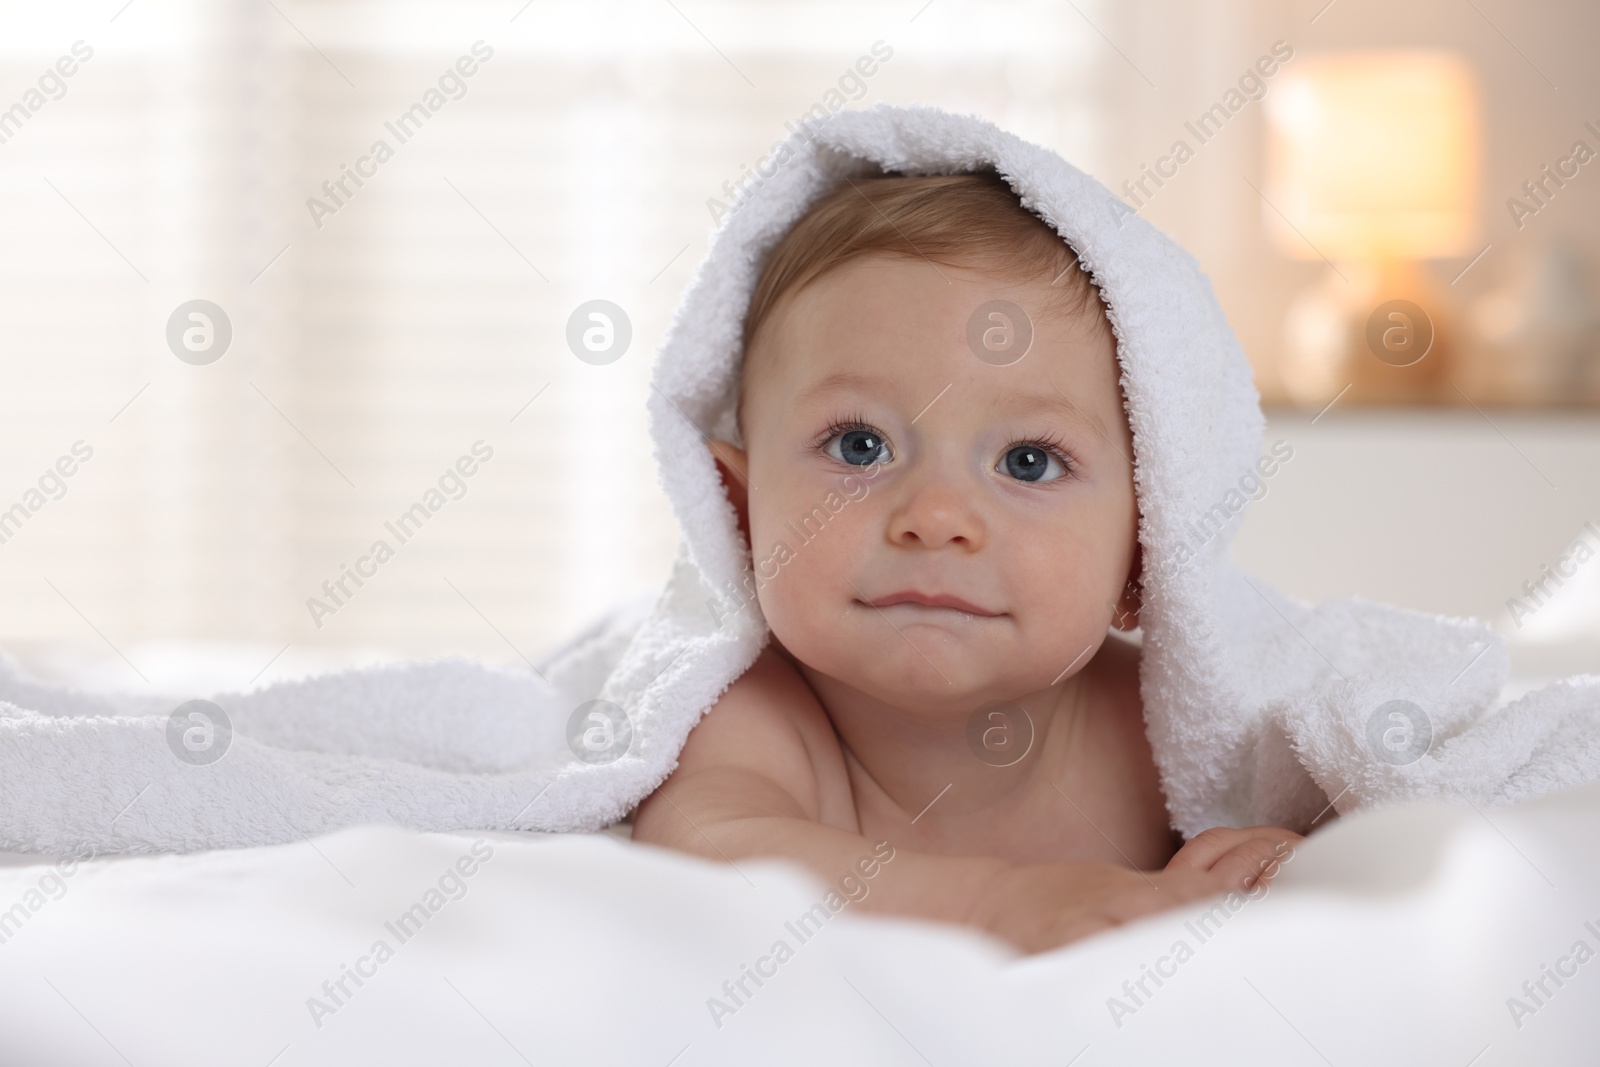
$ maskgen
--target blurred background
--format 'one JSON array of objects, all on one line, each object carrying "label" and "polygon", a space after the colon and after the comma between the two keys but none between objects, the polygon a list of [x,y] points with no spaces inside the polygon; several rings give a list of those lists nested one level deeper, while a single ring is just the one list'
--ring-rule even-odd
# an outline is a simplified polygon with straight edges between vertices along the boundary
[{"label": "blurred background", "polygon": [[[1208,272],[1256,371],[1274,439],[1294,449],[1246,520],[1235,555],[1266,579],[1303,598],[1354,595],[1491,621],[1511,639],[1518,685],[1600,666],[1600,8],[1573,0],[1333,0],[749,2],[362,2],[358,0],[10,0],[0,5],[0,510],[0,642],[40,675],[162,691],[253,686],[306,671],[382,659],[463,654],[512,664],[535,658],[619,599],[648,591],[665,577],[678,537],[655,475],[643,413],[651,357],[737,183],[808,108],[920,102],[978,114],[1063,154],[1188,248]],[[576,359],[565,338],[573,310],[596,298],[614,302],[632,325],[622,357],[600,365]],[[388,528],[433,490],[443,503],[401,541]],[[846,77],[869,54],[874,73]]]}]

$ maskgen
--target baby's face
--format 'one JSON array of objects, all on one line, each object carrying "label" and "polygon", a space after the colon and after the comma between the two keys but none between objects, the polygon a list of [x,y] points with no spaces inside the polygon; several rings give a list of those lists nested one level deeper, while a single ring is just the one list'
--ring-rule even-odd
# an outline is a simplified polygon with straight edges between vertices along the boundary
[{"label": "baby's face", "polygon": [[[718,442],[717,453],[748,482],[748,522],[762,610],[777,640],[804,666],[870,696],[904,707],[964,709],[1037,691],[1088,662],[1104,639],[1135,562],[1137,527],[1131,439],[1123,411],[1113,339],[1097,305],[1079,316],[1054,308],[1049,280],[1020,281],[990,272],[874,254],[841,265],[779,304],[750,351],[743,414],[746,451]],[[1026,357],[1007,367],[984,362],[967,344],[968,319],[979,304],[1008,299],[1029,313],[1035,336]]]}]

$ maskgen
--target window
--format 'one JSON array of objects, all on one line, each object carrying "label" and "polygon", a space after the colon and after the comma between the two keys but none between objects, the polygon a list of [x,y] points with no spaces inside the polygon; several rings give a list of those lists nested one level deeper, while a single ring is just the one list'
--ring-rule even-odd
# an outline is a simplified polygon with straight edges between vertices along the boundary
[{"label": "window", "polygon": [[[471,655],[510,663],[537,656],[609,606],[664,580],[678,536],[656,476],[643,414],[651,357],[710,238],[712,200],[880,40],[894,51],[852,103],[923,101],[981,113],[1095,171],[1106,121],[1093,105],[1112,54],[1091,24],[1099,5],[835,3],[478,3],[248,2],[134,3],[11,4],[0,20],[0,107],[22,99],[77,41],[93,53],[0,142],[0,507],[25,506],[0,548],[0,639],[45,674],[89,664],[107,684],[248,686],[301,670],[389,656]],[[588,299],[613,300],[630,318],[633,340],[622,359],[600,367],[576,359],[564,341],[569,315]],[[215,362],[185,363],[167,343],[169,318],[194,299],[221,307],[232,337]],[[46,476],[79,442],[93,453],[67,476]],[[208,323],[183,313],[176,327],[202,349]]]}]

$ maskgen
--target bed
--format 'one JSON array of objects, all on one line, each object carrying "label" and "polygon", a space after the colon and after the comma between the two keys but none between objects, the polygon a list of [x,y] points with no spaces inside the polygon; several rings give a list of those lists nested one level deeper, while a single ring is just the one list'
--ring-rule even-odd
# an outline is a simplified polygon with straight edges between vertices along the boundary
[{"label": "bed", "polygon": [[1600,784],[1497,810],[1420,803],[1347,817],[1312,834],[1267,893],[1169,912],[1046,954],[1022,958],[995,940],[961,928],[860,914],[849,905],[815,918],[828,887],[795,866],[769,861],[720,865],[630,842],[624,825],[598,834],[424,834],[371,825],[277,847],[146,857],[5,857],[0,884],[0,1065],[19,1065],[571,1064],[1036,1064],[1073,1065],[1175,1063],[1558,1065],[1600,1061]]}]

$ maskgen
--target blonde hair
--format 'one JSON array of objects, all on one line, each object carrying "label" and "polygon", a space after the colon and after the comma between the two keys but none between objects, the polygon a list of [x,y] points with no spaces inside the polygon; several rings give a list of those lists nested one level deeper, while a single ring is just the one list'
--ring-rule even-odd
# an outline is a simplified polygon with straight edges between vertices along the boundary
[{"label": "blonde hair", "polygon": [[783,297],[796,292],[847,261],[872,253],[918,257],[949,265],[982,265],[1019,279],[1049,278],[1061,292],[1054,306],[1072,315],[1096,311],[1104,319],[1097,289],[1078,263],[1077,254],[1049,225],[1026,209],[997,172],[990,170],[942,176],[887,175],[852,179],[821,198],[784,237],[768,257],[747,310],[744,333],[746,356],[760,329]]}]

